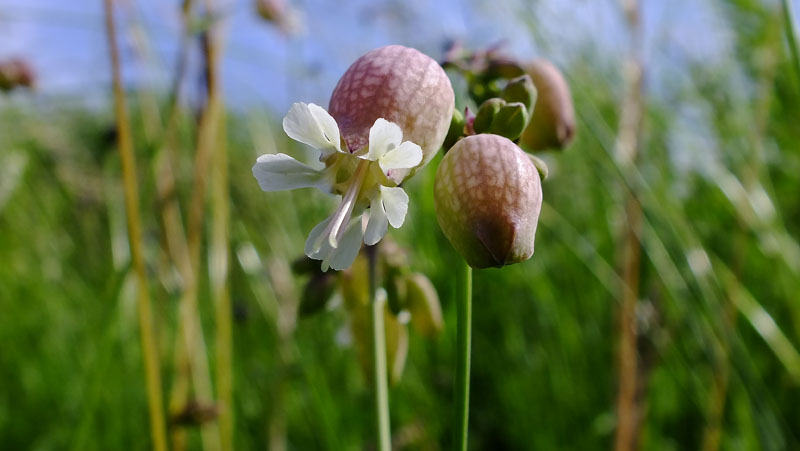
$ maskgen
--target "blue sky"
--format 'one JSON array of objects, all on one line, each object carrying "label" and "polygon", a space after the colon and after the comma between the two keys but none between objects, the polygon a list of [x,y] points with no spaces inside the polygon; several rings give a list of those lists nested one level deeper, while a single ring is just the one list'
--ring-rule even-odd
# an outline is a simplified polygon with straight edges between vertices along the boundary
[{"label": "blue sky", "polygon": [[[355,58],[372,48],[393,42],[416,47],[438,59],[446,39],[458,39],[475,48],[503,41],[509,51],[519,56],[545,56],[566,67],[588,44],[612,60],[624,53],[624,30],[617,0],[514,0],[510,1],[448,0],[352,0],[348,1],[288,0],[302,14],[305,32],[289,38],[255,16],[253,0],[217,2],[225,12],[227,31],[223,68],[225,95],[231,105],[238,108],[264,108],[282,114],[294,100],[325,104],[339,76]],[[18,55],[30,58],[39,75],[38,96],[70,96],[82,99],[106,99],[109,81],[106,42],[102,22],[102,1],[0,0],[0,58]],[[645,36],[645,57],[651,74],[671,74],[679,61],[696,60],[711,62],[723,60],[730,49],[730,34],[714,3],[707,0],[642,0]],[[123,0],[119,15],[126,83],[166,90],[172,73],[179,34],[179,1]],[[141,59],[133,43],[136,36],[142,36],[149,54]],[[649,79],[651,84],[659,85],[658,75]]]}]

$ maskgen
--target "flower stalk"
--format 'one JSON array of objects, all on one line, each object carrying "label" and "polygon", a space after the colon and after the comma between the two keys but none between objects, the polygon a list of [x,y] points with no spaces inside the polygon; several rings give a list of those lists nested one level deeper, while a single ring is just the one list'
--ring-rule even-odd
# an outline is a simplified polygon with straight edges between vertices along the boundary
[{"label": "flower stalk", "polygon": [[117,44],[112,0],[104,0],[105,22],[111,62],[115,114],[118,133],[117,140],[121,161],[125,199],[129,243],[133,268],[136,274],[137,286],[137,307],[143,356],[153,449],[157,451],[167,451],[166,431],[158,354],[153,328],[148,284],[141,242],[141,220],[139,214],[139,205],[135,158],[121,78],[121,67]]},{"label": "flower stalk", "polygon": [[456,398],[456,425],[453,449],[457,451],[466,451],[468,443],[469,393],[470,386],[471,352],[472,298],[472,269],[466,261],[462,260],[459,274],[457,298],[457,367],[455,400]]},{"label": "flower stalk", "polygon": [[385,299],[376,296],[377,288],[377,245],[367,246],[370,307],[372,319],[373,385],[373,395],[378,443],[378,451],[391,451],[391,446],[387,366],[386,346],[384,320],[384,307]]}]

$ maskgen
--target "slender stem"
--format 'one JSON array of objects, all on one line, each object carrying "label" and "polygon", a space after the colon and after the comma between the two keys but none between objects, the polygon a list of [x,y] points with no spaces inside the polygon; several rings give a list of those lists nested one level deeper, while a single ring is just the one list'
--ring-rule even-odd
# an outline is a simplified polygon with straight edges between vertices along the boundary
[{"label": "slender stem", "polygon": [[783,6],[784,26],[786,33],[792,60],[795,69],[797,73],[798,81],[800,81],[800,49],[798,49],[797,29],[794,22],[794,13],[791,0],[783,0]]},{"label": "slender stem", "polygon": [[374,405],[379,451],[390,451],[391,447],[387,367],[384,319],[384,299],[380,299],[376,296],[377,286],[377,245],[365,247],[368,256],[370,302],[372,317],[373,384]]},{"label": "slender stem", "polygon": [[456,390],[456,423],[458,427],[455,430],[454,449],[458,451],[467,451],[468,439],[469,397],[471,353],[472,293],[472,268],[463,260],[458,282],[457,303],[457,367]]},{"label": "slender stem", "polygon": [[[617,418],[614,445],[615,451],[632,451],[638,448],[642,411],[642,400],[640,395],[645,383],[645,372],[637,350],[638,334],[636,324],[636,313],[640,280],[641,245],[640,239],[643,217],[642,207],[636,196],[636,186],[624,192],[626,221],[619,239],[620,271],[623,282],[618,316],[619,344],[617,359],[618,379],[618,388],[616,404]],[[630,48],[623,67],[626,92],[621,108],[619,128],[616,145],[617,158],[623,171],[628,174],[635,171],[640,155],[640,138],[644,113],[643,88],[643,67],[641,57],[641,28],[639,0],[621,0],[621,5],[626,18],[630,37]]]},{"label": "slender stem", "polygon": [[105,21],[111,59],[113,88],[118,141],[123,177],[129,243],[133,267],[137,277],[138,293],[137,306],[149,409],[153,447],[157,451],[167,451],[166,428],[163,407],[163,399],[158,354],[153,328],[148,284],[141,243],[141,221],[139,215],[139,204],[136,174],[136,166],[131,135],[122,85],[120,61],[117,46],[112,0],[104,0]]}]

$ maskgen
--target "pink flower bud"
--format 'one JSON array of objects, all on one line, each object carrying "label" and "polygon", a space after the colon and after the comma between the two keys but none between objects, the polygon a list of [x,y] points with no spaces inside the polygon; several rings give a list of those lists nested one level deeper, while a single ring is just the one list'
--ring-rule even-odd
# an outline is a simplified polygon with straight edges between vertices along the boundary
[{"label": "pink flower bud", "polygon": [[520,140],[522,147],[530,150],[561,149],[567,146],[574,136],[575,130],[575,114],[569,87],[560,71],[551,63],[543,59],[538,59],[525,66],[525,70],[531,77],[538,92],[538,96],[532,117]]},{"label": "pink flower bud", "polygon": [[31,66],[25,60],[18,58],[15,58],[0,62],[0,91],[9,91],[17,87],[33,88],[35,81],[35,74]]},{"label": "pink flower bud", "polygon": [[442,160],[436,175],[434,191],[437,219],[444,233],[454,247],[465,259],[469,265],[475,268],[498,267],[527,260],[534,253],[534,239],[542,203],[541,179],[538,172],[528,156],[508,138],[490,134],[480,134],[467,137],[457,142]]},{"label": "pink flower bud", "polygon": [[392,45],[369,51],[354,62],[340,79],[331,97],[329,111],[338,124],[342,138],[350,152],[355,152],[367,145],[370,129],[379,117],[401,126],[404,141],[412,141],[423,149],[423,161],[411,173],[427,164],[441,147],[449,128],[454,108],[454,92],[445,71],[430,57],[414,49],[396,45]]}]

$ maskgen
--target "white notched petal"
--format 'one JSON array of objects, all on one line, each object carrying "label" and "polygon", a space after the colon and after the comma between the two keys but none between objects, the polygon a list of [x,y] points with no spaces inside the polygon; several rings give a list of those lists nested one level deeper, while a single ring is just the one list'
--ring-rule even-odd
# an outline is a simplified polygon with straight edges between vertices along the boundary
[{"label": "white notched petal", "polygon": [[392,169],[409,169],[415,167],[422,161],[423,153],[420,146],[410,141],[406,141],[396,148],[388,152],[379,159],[379,164],[384,173]]},{"label": "white notched petal", "polygon": [[355,259],[361,247],[362,239],[362,231],[361,218],[357,217],[352,220],[341,240],[337,248],[333,250],[332,254],[323,262],[323,269],[325,269],[325,262],[329,262],[329,266],[336,270],[344,270],[351,266]]},{"label": "white notched petal", "polygon": [[311,113],[330,144],[332,149],[341,152],[340,143],[341,143],[338,125],[333,117],[323,108],[315,104],[311,103],[308,106]]},{"label": "white notched petal", "polygon": [[294,103],[283,120],[283,128],[287,135],[295,140],[309,145],[326,153],[340,151],[340,138],[338,126],[333,118],[322,108],[314,104]]},{"label": "white notched petal", "polygon": [[380,194],[377,194],[371,198],[368,222],[364,236],[364,243],[368,245],[373,245],[380,241],[386,233],[388,228],[388,220]]},{"label": "white notched petal", "polygon": [[408,207],[409,197],[401,187],[390,187],[380,186],[380,196],[383,202],[388,220],[392,227],[397,228],[401,227],[404,222]]},{"label": "white notched petal", "polygon": [[369,150],[367,156],[361,157],[373,161],[377,161],[389,151],[399,146],[402,140],[402,131],[398,125],[382,118],[378,118],[370,129],[369,140]]},{"label": "white notched petal", "polygon": [[300,162],[285,154],[280,153],[276,154],[267,154],[259,156],[256,163],[252,168],[252,172],[263,191],[278,191],[309,187],[314,187],[326,191],[330,182],[325,172],[317,170]]}]

